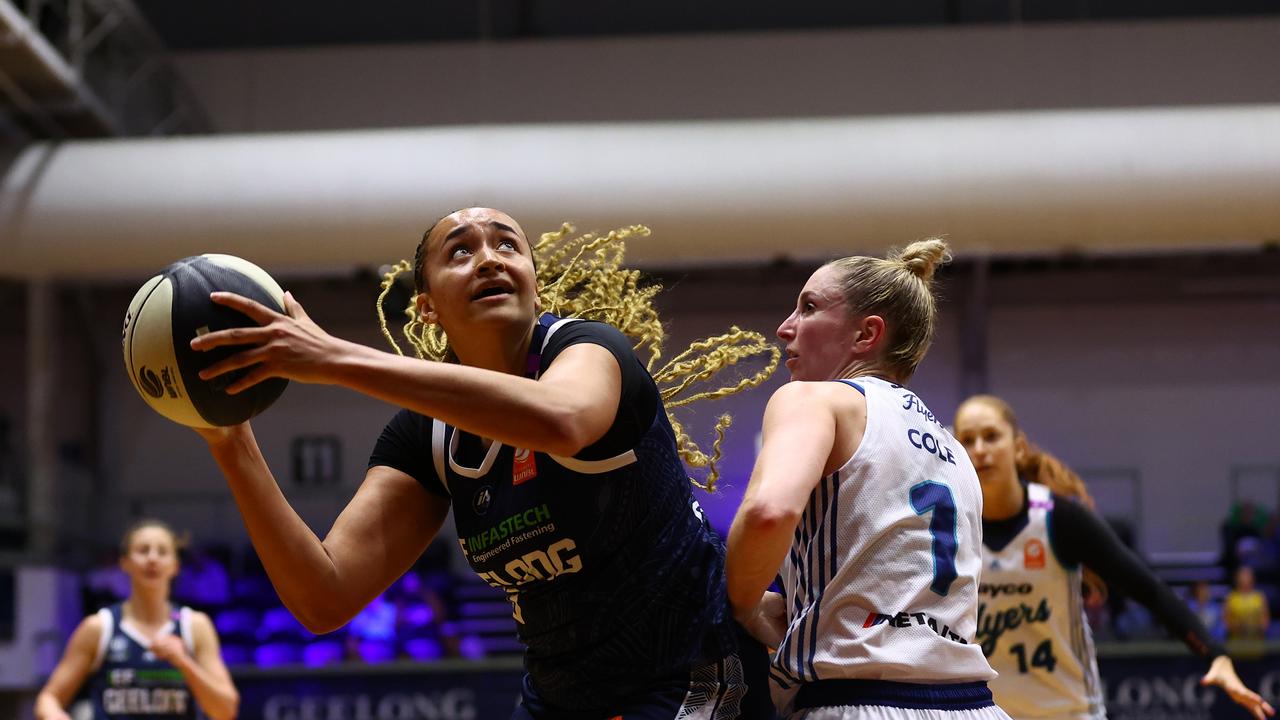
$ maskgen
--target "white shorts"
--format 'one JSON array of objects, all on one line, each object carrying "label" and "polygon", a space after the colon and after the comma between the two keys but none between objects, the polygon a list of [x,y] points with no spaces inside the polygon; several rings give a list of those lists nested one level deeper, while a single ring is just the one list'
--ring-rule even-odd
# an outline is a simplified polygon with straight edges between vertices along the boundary
[{"label": "white shorts", "polygon": [[1010,720],[1009,716],[995,704],[985,682],[950,684],[907,683],[887,681],[850,679],[819,681],[794,688],[795,694],[790,697],[794,709],[788,716],[789,720]]},{"label": "white shorts", "polygon": [[1009,716],[996,705],[976,709],[950,710],[904,708],[879,705],[849,705],[840,706],[804,709],[790,715],[788,720],[1010,720]]}]

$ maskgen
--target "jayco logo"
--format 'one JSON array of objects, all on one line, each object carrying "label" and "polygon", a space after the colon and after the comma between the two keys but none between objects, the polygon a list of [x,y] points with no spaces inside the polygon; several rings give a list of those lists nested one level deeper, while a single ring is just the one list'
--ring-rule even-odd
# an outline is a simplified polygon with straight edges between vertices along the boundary
[{"label": "jayco logo", "polygon": [[[979,604],[978,610],[977,631],[974,639],[982,646],[984,654],[990,658],[998,646],[999,638],[1006,632],[1025,625],[1049,622],[1051,611],[1046,599],[1042,598],[1037,606],[1033,607],[1025,603],[995,611],[989,613],[986,603]],[[1015,588],[1021,587],[1006,585],[1002,586],[986,585],[986,588]],[[992,592],[993,597],[997,594]]]},{"label": "jayco logo", "polygon": [[979,595],[990,595],[993,599],[1003,595],[1025,595],[1030,594],[1033,590],[1032,584],[1028,583],[981,583],[979,586]]}]

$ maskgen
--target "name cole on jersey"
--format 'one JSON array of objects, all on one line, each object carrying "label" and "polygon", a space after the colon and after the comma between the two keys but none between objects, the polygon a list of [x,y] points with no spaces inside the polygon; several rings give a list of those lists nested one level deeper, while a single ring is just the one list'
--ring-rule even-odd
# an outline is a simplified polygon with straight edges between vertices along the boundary
[{"label": "name cole on jersey", "polygon": [[[914,428],[908,428],[907,433],[908,442],[914,447],[934,455],[939,461],[956,465],[954,452],[943,440],[931,433]],[[929,422],[940,428],[944,427],[934,415],[919,399],[914,393],[906,392],[903,396],[903,410],[914,410]]]}]

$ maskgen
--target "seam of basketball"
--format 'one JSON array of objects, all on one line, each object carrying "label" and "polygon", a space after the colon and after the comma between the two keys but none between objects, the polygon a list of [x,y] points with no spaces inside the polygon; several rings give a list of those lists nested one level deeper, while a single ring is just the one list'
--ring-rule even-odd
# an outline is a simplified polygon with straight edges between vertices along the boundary
[{"label": "seam of basketball", "polygon": [[130,318],[129,346],[128,351],[129,372],[130,378],[136,387],[139,385],[134,366],[133,345],[134,336],[133,327],[137,325],[138,318],[141,314],[141,310],[146,304],[150,297],[166,279],[162,275],[160,281],[156,283],[138,305],[139,310],[138,315]]}]

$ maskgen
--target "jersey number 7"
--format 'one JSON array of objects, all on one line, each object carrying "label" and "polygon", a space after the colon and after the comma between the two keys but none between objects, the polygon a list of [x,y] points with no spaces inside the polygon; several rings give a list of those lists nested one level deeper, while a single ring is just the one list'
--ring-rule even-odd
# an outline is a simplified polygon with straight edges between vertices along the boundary
[{"label": "jersey number 7", "polygon": [[946,596],[952,583],[957,579],[956,558],[958,548],[956,526],[956,508],[953,496],[947,485],[931,480],[926,480],[911,487],[909,492],[910,504],[918,516],[932,511],[929,528],[932,539],[932,550],[934,565],[931,590],[941,596]]}]

